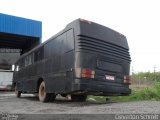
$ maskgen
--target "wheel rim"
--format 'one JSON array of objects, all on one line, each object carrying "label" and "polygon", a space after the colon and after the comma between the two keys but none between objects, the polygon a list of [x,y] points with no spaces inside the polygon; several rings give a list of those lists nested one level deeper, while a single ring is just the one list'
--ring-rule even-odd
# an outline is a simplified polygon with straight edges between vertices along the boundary
[{"label": "wheel rim", "polygon": [[43,86],[41,86],[40,90],[40,94],[43,98],[45,94],[45,87]]}]

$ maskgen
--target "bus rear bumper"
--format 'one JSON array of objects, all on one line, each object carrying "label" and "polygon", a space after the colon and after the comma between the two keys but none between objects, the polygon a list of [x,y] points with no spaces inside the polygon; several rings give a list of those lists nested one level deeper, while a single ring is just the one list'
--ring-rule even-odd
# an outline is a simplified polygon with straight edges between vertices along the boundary
[{"label": "bus rear bumper", "polygon": [[73,84],[73,86],[72,90],[78,93],[81,93],[79,92],[84,93],[90,95],[95,95],[110,96],[123,96],[131,94],[131,89],[130,89],[126,86],[113,84],[105,83],[105,85],[103,81],[103,84],[98,84],[101,82],[97,82],[97,85],[95,82],[94,84],[90,83],[77,83]]}]

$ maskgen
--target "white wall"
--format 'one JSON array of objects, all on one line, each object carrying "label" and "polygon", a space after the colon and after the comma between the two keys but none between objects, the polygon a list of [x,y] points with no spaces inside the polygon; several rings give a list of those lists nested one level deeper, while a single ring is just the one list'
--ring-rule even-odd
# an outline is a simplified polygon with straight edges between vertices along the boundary
[{"label": "white wall", "polygon": [[1,72],[0,70],[0,86],[5,86],[13,84],[12,83],[13,72]]}]

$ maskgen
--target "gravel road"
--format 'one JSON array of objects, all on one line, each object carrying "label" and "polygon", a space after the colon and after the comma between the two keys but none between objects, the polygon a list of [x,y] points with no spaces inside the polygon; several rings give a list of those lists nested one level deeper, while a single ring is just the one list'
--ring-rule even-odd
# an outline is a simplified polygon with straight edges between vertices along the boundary
[{"label": "gravel road", "polygon": [[93,101],[81,102],[72,102],[68,100],[64,99],[59,99],[57,98],[54,102],[50,103],[42,103],[38,101],[37,97],[35,97],[32,95],[22,95],[22,97],[20,98],[16,98],[14,94],[15,93],[8,93],[4,92],[6,93],[0,93],[0,113],[5,112],[9,113],[22,114],[68,114],[112,114],[116,113],[123,114],[133,114],[140,113],[145,114],[150,113],[154,114],[156,113],[160,113],[160,102],[156,101],[148,101],[128,102],[119,102],[115,103],[109,102],[101,103]]}]

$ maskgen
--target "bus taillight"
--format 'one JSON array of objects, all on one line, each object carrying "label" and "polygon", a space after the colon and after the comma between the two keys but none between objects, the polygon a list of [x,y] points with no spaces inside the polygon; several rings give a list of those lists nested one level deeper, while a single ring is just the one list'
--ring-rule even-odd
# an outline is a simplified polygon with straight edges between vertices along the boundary
[{"label": "bus taillight", "polygon": [[82,69],[81,76],[83,78],[94,78],[95,72],[94,70],[88,69]]},{"label": "bus taillight", "polygon": [[127,84],[131,84],[131,77],[129,75],[125,75],[127,76],[124,76],[124,83]]}]

